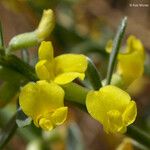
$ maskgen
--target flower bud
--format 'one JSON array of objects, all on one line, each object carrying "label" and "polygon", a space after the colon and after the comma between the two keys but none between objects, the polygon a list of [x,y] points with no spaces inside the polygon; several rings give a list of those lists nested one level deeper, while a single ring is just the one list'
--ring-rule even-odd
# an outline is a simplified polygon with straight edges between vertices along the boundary
[{"label": "flower bud", "polygon": [[42,41],[47,37],[48,37],[52,30],[53,30],[55,22],[54,19],[54,14],[52,10],[50,9],[48,10],[44,10],[43,15],[38,27],[35,32],[36,32],[38,39],[38,40]]},{"label": "flower bud", "polygon": [[49,36],[54,27],[54,15],[52,10],[50,9],[48,10],[44,10],[41,20],[38,26],[34,31],[21,34],[17,35],[10,40],[9,44],[8,51],[22,49],[31,47],[36,45],[40,42],[42,41]]}]

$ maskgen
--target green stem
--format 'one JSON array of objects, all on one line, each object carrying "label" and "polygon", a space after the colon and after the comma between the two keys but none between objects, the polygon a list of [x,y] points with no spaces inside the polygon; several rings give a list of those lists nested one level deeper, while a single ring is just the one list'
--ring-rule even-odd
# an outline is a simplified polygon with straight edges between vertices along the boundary
[{"label": "green stem", "polygon": [[113,72],[115,65],[116,60],[121,44],[122,39],[125,32],[125,30],[127,22],[127,17],[124,17],[122,21],[121,22],[121,23],[117,31],[117,33],[114,40],[113,45],[112,51],[110,55],[108,67],[107,74],[106,86],[107,85],[111,83],[111,80]]},{"label": "green stem", "polygon": [[0,149],[3,149],[6,144],[7,144],[14,134],[17,129],[16,118],[16,113],[10,120],[1,132],[0,137]]},{"label": "green stem", "polygon": [[[75,102],[80,104],[85,105],[86,96],[89,90],[75,83],[70,83],[62,86],[65,92],[65,98],[70,101],[73,102]],[[81,95],[78,95],[79,94]]]}]

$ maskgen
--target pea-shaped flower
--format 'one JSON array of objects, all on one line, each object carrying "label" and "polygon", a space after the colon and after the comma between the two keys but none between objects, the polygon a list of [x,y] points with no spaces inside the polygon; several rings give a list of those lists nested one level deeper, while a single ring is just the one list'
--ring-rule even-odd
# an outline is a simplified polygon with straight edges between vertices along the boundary
[{"label": "pea-shaped flower", "polygon": [[[124,51],[119,53],[117,58],[118,62],[117,67],[117,74],[123,78],[124,86],[127,87],[131,84],[136,80],[140,78],[143,74],[144,70],[145,52],[142,42],[134,36],[129,36],[129,38],[127,40],[127,46],[126,46]],[[112,50],[112,44],[113,44],[111,40],[107,42],[106,48],[106,50],[109,54]]]},{"label": "pea-shaped flower", "polygon": [[83,80],[85,76],[85,72],[87,68],[87,60],[86,56],[79,54],[66,54],[60,55],[54,58],[53,53],[53,48],[51,42],[47,42],[43,41],[40,46],[39,49],[38,53],[39,57],[39,61],[36,65],[36,72],[39,78],[43,80],[43,79],[49,81],[53,81],[58,84],[65,84],[70,82],[77,78],[79,78],[82,80]]},{"label": "pea-shaped flower", "polygon": [[133,36],[130,36],[127,41],[126,53],[119,53],[118,58],[118,64],[117,71],[123,78],[126,85],[128,85],[135,81],[136,79],[140,78],[143,74],[144,70],[144,66],[145,56],[144,48],[140,40]]},{"label": "pea-shaped flower", "polygon": [[34,124],[38,127],[40,127],[45,130],[50,130],[54,128],[56,126],[61,124],[66,120],[67,112],[67,107],[64,107],[64,92],[62,88],[61,87],[54,83],[49,83],[46,81],[43,80],[39,81],[35,82],[37,83],[31,82],[29,83],[22,88],[21,91],[19,98],[19,100],[20,106],[25,114],[33,119]]},{"label": "pea-shaped flower", "polygon": [[124,133],[126,130],[127,126],[134,122],[135,119],[137,114],[137,110],[135,102],[131,100],[130,96],[124,91],[120,89],[117,87],[110,85],[103,87],[98,91],[91,91],[87,94],[86,103],[87,109],[90,115],[97,120],[103,125],[104,130],[108,133],[118,133],[116,132]]}]

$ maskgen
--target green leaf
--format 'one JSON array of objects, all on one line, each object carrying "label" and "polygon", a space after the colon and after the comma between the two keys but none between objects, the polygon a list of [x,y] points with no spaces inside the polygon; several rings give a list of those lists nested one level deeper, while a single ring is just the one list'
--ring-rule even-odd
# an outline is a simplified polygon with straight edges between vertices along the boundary
[{"label": "green leaf", "polygon": [[31,124],[32,120],[29,116],[28,118],[21,109],[20,107],[17,112],[16,118],[16,122],[19,128],[20,127],[21,128]]},{"label": "green leaf", "polygon": [[35,73],[35,71],[33,67],[28,64],[24,62],[19,58],[14,55],[7,55],[5,56],[0,58],[0,65],[7,67],[21,74],[29,80],[32,81],[37,81],[38,79]]},{"label": "green leaf", "polygon": [[93,88],[95,90],[99,90],[100,86],[101,88],[102,86],[100,74],[97,69],[93,62],[89,59],[88,60],[88,66],[85,76],[86,74],[86,77],[89,82]]},{"label": "green leaf", "polygon": [[19,83],[5,82],[1,85],[0,90],[0,107],[3,107],[7,104],[14,98],[15,98],[16,95],[19,90]]},{"label": "green leaf", "polygon": [[127,23],[127,17],[124,17],[121,22],[121,24],[120,24],[116,34],[115,38],[113,42],[113,46],[112,51],[110,55],[108,67],[107,74],[106,86],[107,85],[111,83],[111,80],[113,72],[115,65],[116,60],[121,44],[121,42],[123,38],[125,31],[125,30]]},{"label": "green leaf", "polygon": [[23,82],[23,80],[27,80],[23,75],[15,71],[10,68],[4,66],[0,66],[0,80],[2,80],[12,82],[16,81],[19,82]]}]

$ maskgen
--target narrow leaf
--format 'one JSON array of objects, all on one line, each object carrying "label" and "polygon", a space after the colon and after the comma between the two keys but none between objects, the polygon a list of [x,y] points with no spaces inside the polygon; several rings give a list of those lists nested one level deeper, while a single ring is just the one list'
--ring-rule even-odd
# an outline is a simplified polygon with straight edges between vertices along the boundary
[{"label": "narrow leaf", "polygon": [[16,98],[17,93],[19,90],[19,83],[17,82],[6,82],[8,81],[4,82],[3,83],[0,87],[0,108],[5,106],[6,105],[12,100]]},{"label": "narrow leaf", "polygon": [[23,61],[19,58],[14,55],[7,55],[5,56],[0,58],[0,65],[10,68],[15,71],[23,75],[28,79],[32,81],[37,81],[38,79],[35,73],[35,71],[33,67]]},{"label": "narrow leaf", "polygon": [[116,34],[115,38],[113,42],[113,46],[112,51],[110,55],[108,67],[107,74],[106,86],[107,85],[111,83],[111,80],[113,72],[115,65],[116,60],[121,44],[121,42],[123,38],[125,31],[125,30],[127,23],[127,17],[124,17],[121,22],[121,24],[120,24]]},{"label": "narrow leaf", "polygon": [[100,74],[93,62],[89,59],[88,60],[88,67],[86,73],[86,77],[89,82],[93,88],[95,90],[99,90],[100,87],[102,87],[101,79]]}]

